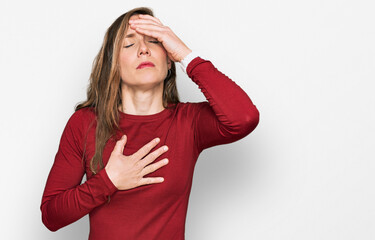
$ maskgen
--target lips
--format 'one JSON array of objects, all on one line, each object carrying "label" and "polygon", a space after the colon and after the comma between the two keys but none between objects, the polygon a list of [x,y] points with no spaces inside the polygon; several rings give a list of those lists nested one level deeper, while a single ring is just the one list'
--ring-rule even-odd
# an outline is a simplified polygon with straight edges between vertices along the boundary
[{"label": "lips", "polygon": [[147,62],[142,62],[142,63],[138,65],[137,69],[141,69],[147,67],[155,67],[155,66],[152,62],[146,61]]}]

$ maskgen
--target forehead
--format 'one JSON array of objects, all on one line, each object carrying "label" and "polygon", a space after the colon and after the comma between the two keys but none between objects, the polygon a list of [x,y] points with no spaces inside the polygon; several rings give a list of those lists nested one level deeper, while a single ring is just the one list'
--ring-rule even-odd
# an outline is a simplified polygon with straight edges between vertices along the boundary
[{"label": "forehead", "polygon": [[128,19],[131,20],[140,19],[139,15],[137,14],[138,15],[133,15]]},{"label": "forehead", "polygon": [[[134,29],[130,28],[129,23],[127,23],[128,27],[127,28],[127,32],[126,30],[125,36],[131,34],[136,35],[140,35],[142,34],[138,34]],[[130,17],[129,20],[131,20],[140,19],[139,15],[134,15]]]}]

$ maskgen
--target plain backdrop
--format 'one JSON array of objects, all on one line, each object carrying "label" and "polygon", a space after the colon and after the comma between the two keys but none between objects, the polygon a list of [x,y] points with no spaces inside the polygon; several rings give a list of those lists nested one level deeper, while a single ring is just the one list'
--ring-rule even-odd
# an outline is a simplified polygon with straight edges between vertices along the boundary
[{"label": "plain backdrop", "polygon": [[[260,111],[260,124],[250,135],[234,143],[203,150],[196,165],[186,224],[186,240],[212,239],[303,240],[359,239],[364,240],[375,239],[375,152],[374,148],[375,140],[375,27],[375,3],[370,0],[327,0],[301,1],[297,0],[231,1],[129,1],[5,1],[0,2],[0,67],[1,75],[0,98],[1,174],[0,227],[1,239],[87,239],[89,230],[88,216],[55,232],[50,232],[41,222],[40,203],[46,180],[56,154],[62,132],[77,103],[85,99],[92,63],[102,43],[105,31],[118,16],[135,7],[150,6],[163,24],[168,26],[192,49],[197,51],[243,88]],[[177,65],[178,88],[182,102],[197,102],[206,100],[198,87]]]}]

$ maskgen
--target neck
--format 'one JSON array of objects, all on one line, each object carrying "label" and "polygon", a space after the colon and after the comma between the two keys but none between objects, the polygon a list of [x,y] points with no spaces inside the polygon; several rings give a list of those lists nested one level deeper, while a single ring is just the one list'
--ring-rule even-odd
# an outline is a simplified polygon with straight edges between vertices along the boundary
[{"label": "neck", "polygon": [[158,113],[165,109],[163,105],[163,85],[162,83],[157,86],[153,88],[145,90],[143,89],[130,87],[122,83],[122,103],[120,111],[128,114],[137,115],[149,115]]}]

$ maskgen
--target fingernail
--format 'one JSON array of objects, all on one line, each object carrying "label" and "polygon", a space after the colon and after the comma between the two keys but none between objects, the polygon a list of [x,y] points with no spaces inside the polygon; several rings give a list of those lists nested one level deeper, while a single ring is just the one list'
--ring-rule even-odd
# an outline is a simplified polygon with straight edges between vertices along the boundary
[{"label": "fingernail", "polygon": [[160,140],[160,138],[156,138],[155,141],[158,143]]},{"label": "fingernail", "polygon": [[165,147],[163,148],[165,151],[169,149],[168,148],[167,146],[163,146]]}]

